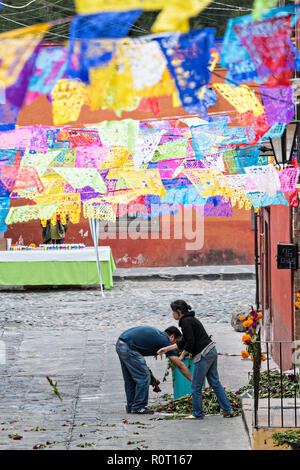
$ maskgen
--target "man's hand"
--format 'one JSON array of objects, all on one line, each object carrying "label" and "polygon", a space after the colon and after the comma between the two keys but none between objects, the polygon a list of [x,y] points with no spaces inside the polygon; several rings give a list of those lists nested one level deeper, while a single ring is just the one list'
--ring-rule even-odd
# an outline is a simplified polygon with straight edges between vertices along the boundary
[{"label": "man's hand", "polygon": [[163,355],[164,354],[167,352],[168,352],[168,348],[166,347],[164,347],[160,349],[157,351],[157,354]]},{"label": "man's hand", "polygon": [[170,351],[178,349],[176,342],[175,344],[170,344],[172,345],[161,348],[157,351],[158,352],[156,353],[161,355],[167,353],[169,351]]}]

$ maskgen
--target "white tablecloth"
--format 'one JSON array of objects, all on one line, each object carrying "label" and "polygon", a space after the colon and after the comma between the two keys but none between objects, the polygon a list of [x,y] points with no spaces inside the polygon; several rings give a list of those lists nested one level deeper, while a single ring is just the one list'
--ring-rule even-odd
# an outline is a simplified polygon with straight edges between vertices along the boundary
[{"label": "white tablecloth", "polygon": [[[22,262],[26,261],[31,262],[38,262],[57,261],[61,262],[72,261],[96,261],[96,253],[94,247],[88,247],[80,249],[66,249],[62,250],[58,249],[51,250],[5,251],[0,251],[0,262]],[[111,248],[107,246],[102,247],[98,247],[99,259],[101,261],[110,261]]]}]

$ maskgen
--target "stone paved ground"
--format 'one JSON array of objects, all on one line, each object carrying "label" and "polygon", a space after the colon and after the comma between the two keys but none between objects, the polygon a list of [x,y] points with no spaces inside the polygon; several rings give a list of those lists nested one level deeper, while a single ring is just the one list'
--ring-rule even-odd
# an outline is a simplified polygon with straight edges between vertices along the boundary
[{"label": "stone paved ground", "polygon": [[[160,420],[125,414],[125,395],[120,366],[115,350],[115,341],[124,329],[138,325],[151,325],[164,329],[171,324],[177,324],[172,318],[169,303],[181,297],[193,306],[198,316],[218,344],[220,377],[224,386],[234,390],[248,382],[247,375],[251,367],[250,361],[243,361],[239,355],[241,348],[241,334],[234,331],[230,324],[232,309],[239,303],[253,305],[255,296],[255,280],[216,281],[194,280],[173,282],[160,280],[136,281],[117,281],[113,290],[106,291],[103,299],[99,289],[92,288],[78,289],[60,289],[0,292],[0,344],[6,348],[5,363],[0,364],[0,449],[31,449],[36,445],[50,443],[46,448],[57,449],[121,449],[132,450],[138,447],[152,450],[189,449],[249,449],[249,441],[241,416],[227,421],[221,416],[208,416],[201,422],[178,420]],[[147,358],[147,362],[156,376],[161,380],[166,369],[166,360]],[[47,375],[57,382],[63,401],[57,398],[46,379]],[[172,393],[172,383],[170,375],[168,381],[162,384],[162,394]],[[157,401],[157,395],[150,391],[150,404]],[[23,437],[19,441],[11,438],[16,434]]]}]

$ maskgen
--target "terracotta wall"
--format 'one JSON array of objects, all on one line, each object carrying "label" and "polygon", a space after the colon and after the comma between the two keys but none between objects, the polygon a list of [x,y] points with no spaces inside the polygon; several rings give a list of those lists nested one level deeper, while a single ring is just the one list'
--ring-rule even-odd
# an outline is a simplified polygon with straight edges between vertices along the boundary
[{"label": "terracotta wall", "polygon": [[[101,234],[99,245],[110,245],[116,263],[118,267],[151,266],[173,266],[253,264],[254,260],[253,248],[254,244],[253,237],[254,232],[251,228],[251,213],[247,211],[234,209],[233,217],[214,217],[198,219],[194,210],[188,209],[183,215],[181,210],[176,216],[170,216],[170,224],[167,216],[161,216],[161,232],[150,233],[146,232],[134,233],[117,233]],[[26,223],[18,223],[9,225],[5,237],[12,238],[14,245],[21,235],[25,245],[32,243],[38,244],[42,243],[42,233],[39,221],[31,221]],[[80,223],[75,225],[70,222],[65,241],[67,243],[83,243],[87,246],[92,246],[92,240],[88,220],[82,217]],[[13,205],[25,203],[20,200],[11,202]]]},{"label": "terracotta wall", "polygon": [[[251,228],[251,212],[234,208],[233,217],[228,218],[224,217],[206,218],[197,230],[198,243],[187,249],[186,243],[193,243],[185,234],[185,230],[183,226],[183,236],[180,236],[180,215],[170,218],[170,224],[171,230],[169,238],[164,238],[162,233],[153,233],[151,239],[148,233],[137,234],[137,239],[128,238],[124,240],[118,236],[114,239],[100,240],[100,244],[111,246],[114,257],[118,266],[122,267],[143,266],[165,266],[231,264],[254,264],[253,245],[253,232]],[[37,125],[53,126],[51,106],[46,97],[42,95],[30,105],[24,107],[19,115],[17,124],[20,126]],[[164,118],[191,117],[183,108],[173,108],[171,96],[164,96],[159,99],[160,109],[159,113],[155,116],[145,112],[138,112],[122,113],[121,119],[128,118],[146,120]],[[40,222],[35,221],[24,223],[10,225],[4,237],[12,238],[15,244],[22,234],[24,244],[35,243],[42,243]],[[86,124],[96,123],[105,120],[120,120],[113,111],[91,111],[87,106],[83,106],[78,120],[69,124],[70,127],[82,127]],[[82,217],[79,225],[70,224],[65,243],[77,243],[82,242],[88,246],[92,244],[89,228],[88,220]],[[223,114],[230,113],[232,118],[236,113],[226,100],[220,96],[215,106],[209,109],[209,114]],[[186,225],[190,219],[194,225],[196,217],[195,211],[187,211],[185,221]],[[219,69],[217,72],[219,77],[215,76],[213,81],[220,82],[225,72]],[[26,201],[12,201],[12,205],[26,204]],[[167,216],[163,216],[161,221],[162,225]],[[200,242],[203,233],[203,243]]]}]

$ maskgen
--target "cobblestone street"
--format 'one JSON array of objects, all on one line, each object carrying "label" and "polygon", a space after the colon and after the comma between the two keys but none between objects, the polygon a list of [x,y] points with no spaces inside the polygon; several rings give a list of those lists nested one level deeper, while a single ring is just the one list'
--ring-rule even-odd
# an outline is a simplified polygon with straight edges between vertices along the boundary
[{"label": "cobblestone street", "polygon": [[[117,280],[112,290],[104,292],[104,299],[99,288],[31,289],[33,290],[0,291],[0,340],[5,346],[5,361],[0,366],[0,449],[31,449],[35,446],[57,449],[122,449],[131,450],[142,446],[149,449],[250,449],[249,440],[241,416],[225,421],[221,415],[207,416],[202,422],[158,420],[143,416],[125,414],[125,394],[119,361],[115,351],[115,343],[122,330],[139,325],[151,325],[163,329],[172,324],[176,325],[170,311],[170,302],[179,298],[183,299],[192,306],[199,318],[217,343],[220,376],[223,386],[235,390],[248,382],[248,373],[251,369],[251,362],[240,358],[241,334],[234,331],[230,324],[232,310],[239,304],[253,305],[255,301],[255,280],[208,281],[193,279],[188,281],[150,280],[141,281]],[[161,380],[166,369],[166,359],[146,358],[157,379]],[[172,379],[169,375],[167,382],[161,384],[161,395],[172,392]],[[56,382],[63,401],[59,400],[49,385],[46,375]],[[150,391],[151,404],[158,396]],[[22,439],[13,439],[18,434]]]},{"label": "cobblestone street", "polygon": [[214,281],[192,280],[185,281],[152,280],[142,281],[116,281],[113,290],[105,291],[103,299],[100,289],[91,288],[73,289],[69,288],[61,289],[31,289],[27,291],[10,291],[0,292],[0,319],[2,327],[14,324],[23,328],[32,326],[53,328],[64,327],[80,328],[86,330],[105,327],[116,328],[124,328],[141,324],[160,324],[164,325],[174,321],[171,315],[170,302],[179,298],[183,299],[193,307],[198,317],[210,323],[226,323],[230,322],[232,310],[240,303],[248,305],[255,303],[255,284],[253,280]]}]

